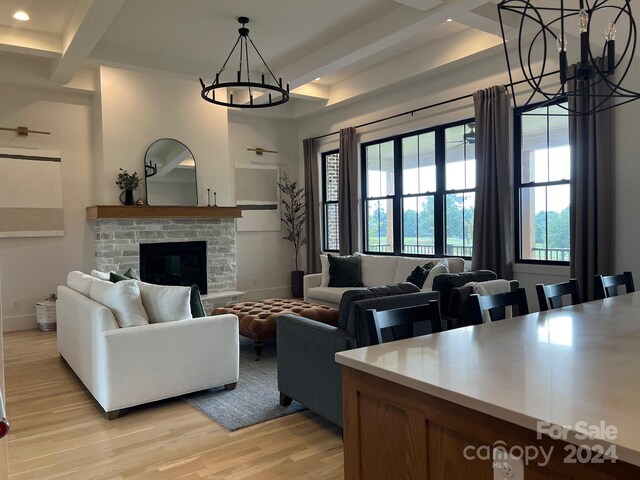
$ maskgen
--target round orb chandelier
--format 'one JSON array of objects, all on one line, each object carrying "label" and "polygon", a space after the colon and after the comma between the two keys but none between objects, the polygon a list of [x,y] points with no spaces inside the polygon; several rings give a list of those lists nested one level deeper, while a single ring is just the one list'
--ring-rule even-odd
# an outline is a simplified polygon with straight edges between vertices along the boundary
[{"label": "round orb chandelier", "polygon": [[[497,5],[506,59],[512,86],[512,99],[516,103],[512,68],[518,69],[533,92],[520,108],[542,100],[548,104],[565,97],[576,96],[582,100],[575,102],[578,108],[564,107],[570,115],[587,115],[607,110],[640,99],[640,94],[627,86],[632,79],[637,80],[639,69],[636,57],[637,27],[632,13],[630,0],[536,0],[503,0]],[[505,25],[514,26],[517,21],[518,27],[517,49],[509,51]],[[566,88],[569,80],[575,80],[575,88]],[[548,77],[556,76],[558,82],[549,82]],[[576,65],[570,66],[569,56]],[[597,46],[592,51],[592,43]]]},{"label": "round orb chandelier", "polygon": [[[201,95],[204,100],[211,103],[227,107],[246,108],[265,108],[285,104],[289,99],[289,83],[284,89],[282,78],[277,78],[273,73],[249,36],[249,29],[244,26],[250,21],[247,17],[239,17],[238,21],[242,26],[238,30],[239,36],[221,68],[216,74],[213,82],[207,85],[201,77],[200,82],[202,88]],[[252,73],[249,61],[249,43],[262,63],[260,81],[252,80],[251,74],[258,76],[255,72]],[[239,61],[234,80],[223,80],[222,75],[237,48],[239,52]],[[219,89],[228,89],[222,93]],[[264,72],[269,72],[266,76]]]}]

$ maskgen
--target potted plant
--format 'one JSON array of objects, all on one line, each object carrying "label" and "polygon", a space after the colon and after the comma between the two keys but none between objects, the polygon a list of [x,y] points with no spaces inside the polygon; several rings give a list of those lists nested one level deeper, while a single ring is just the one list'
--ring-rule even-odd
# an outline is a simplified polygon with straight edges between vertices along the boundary
[{"label": "potted plant", "polygon": [[134,205],[133,190],[139,186],[140,179],[137,175],[137,171],[130,175],[127,171],[120,168],[120,172],[117,178],[116,185],[123,191],[120,196],[120,201],[125,205]]},{"label": "potted plant", "polygon": [[299,270],[299,255],[300,249],[306,242],[304,235],[305,211],[305,193],[303,188],[298,188],[297,182],[291,180],[283,170],[280,180],[277,184],[282,194],[281,205],[282,203],[282,215],[281,220],[285,227],[287,236],[281,237],[293,244],[295,270],[291,272],[292,296],[298,298],[303,296],[303,283],[304,271]]}]

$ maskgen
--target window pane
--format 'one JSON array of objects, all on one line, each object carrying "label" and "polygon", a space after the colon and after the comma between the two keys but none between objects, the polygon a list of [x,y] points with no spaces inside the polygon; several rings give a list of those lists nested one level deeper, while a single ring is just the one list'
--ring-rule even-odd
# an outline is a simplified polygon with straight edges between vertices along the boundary
[{"label": "window pane", "polygon": [[521,189],[520,215],[521,231],[521,256],[523,259],[546,260],[547,239],[546,230],[546,187],[527,187]]},{"label": "window pane", "polygon": [[410,254],[431,255],[435,254],[434,221],[434,197],[430,195],[426,196],[412,197],[403,199],[403,236],[402,253]]},{"label": "window pane", "polygon": [[325,174],[326,184],[325,201],[338,201],[338,195],[339,163],[339,153],[326,155]]},{"label": "window pane", "polygon": [[[549,116],[549,181],[564,180],[570,180],[570,156],[569,137],[568,118],[565,114],[564,116]],[[550,113],[567,113],[558,106],[554,106],[549,108]]]},{"label": "window pane", "polygon": [[367,196],[368,198],[394,195],[394,183],[395,179],[394,174],[394,154],[393,141],[389,141],[384,143],[371,145],[366,147],[367,183]]},{"label": "window pane", "polygon": [[474,211],[475,193],[471,192],[470,193],[446,194],[446,247],[445,251],[447,255],[456,256],[471,256],[472,252],[473,227]]},{"label": "window pane", "polygon": [[570,186],[567,184],[547,187],[547,230],[548,244],[547,259],[553,261],[570,261],[570,256],[569,252],[570,246]]},{"label": "window pane", "polygon": [[435,192],[436,188],[435,145],[435,132],[428,132],[423,134],[402,138],[403,192],[405,195],[418,193]]},{"label": "window pane", "polygon": [[462,190],[475,188],[475,124],[471,123],[448,128],[445,130],[446,190]]},{"label": "window pane", "polygon": [[521,173],[522,183],[537,182],[545,182],[549,180],[548,168],[547,115],[547,107],[542,107],[522,115],[522,142],[521,165]]},{"label": "window pane", "polygon": [[338,204],[333,203],[325,205],[325,248],[328,250],[339,250],[339,227]]},{"label": "window pane", "polygon": [[367,211],[368,215],[367,222],[367,241],[366,250],[372,252],[393,252],[393,211],[392,207],[393,203],[390,198],[385,200],[379,200],[367,201]]}]

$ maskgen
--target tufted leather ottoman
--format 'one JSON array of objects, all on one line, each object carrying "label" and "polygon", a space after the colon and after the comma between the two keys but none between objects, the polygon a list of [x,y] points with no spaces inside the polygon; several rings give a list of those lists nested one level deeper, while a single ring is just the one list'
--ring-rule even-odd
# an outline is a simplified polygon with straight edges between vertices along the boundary
[{"label": "tufted leather ottoman", "polygon": [[254,302],[243,302],[234,304],[227,307],[216,308],[212,311],[211,315],[224,314],[233,314],[239,317],[239,335],[255,340],[256,360],[260,359],[263,346],[262,340],[276,337],[276,318],[282,314],[291,313],[334,326],[338,325],[338,310],[327,306],[315,304],[295,299],[282,299],[277,298]]}]

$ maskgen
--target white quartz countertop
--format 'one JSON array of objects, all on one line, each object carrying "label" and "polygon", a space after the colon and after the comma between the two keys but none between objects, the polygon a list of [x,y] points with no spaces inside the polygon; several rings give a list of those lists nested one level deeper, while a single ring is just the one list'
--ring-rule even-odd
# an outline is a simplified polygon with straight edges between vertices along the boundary
[{"label": "white quartz countertop", "polygon": [[[640,292],[632,294],[517,318],[379,345],[340,352],[335,356],[338,363],[533,430],[542,422],[566,427],[567,441],[578,444],[614,445],[618,459],[640,466]],[[593,431],[595,440],[582,440],[576,435],[581,428],[602,425],[615,427],[617,432]]]}]

